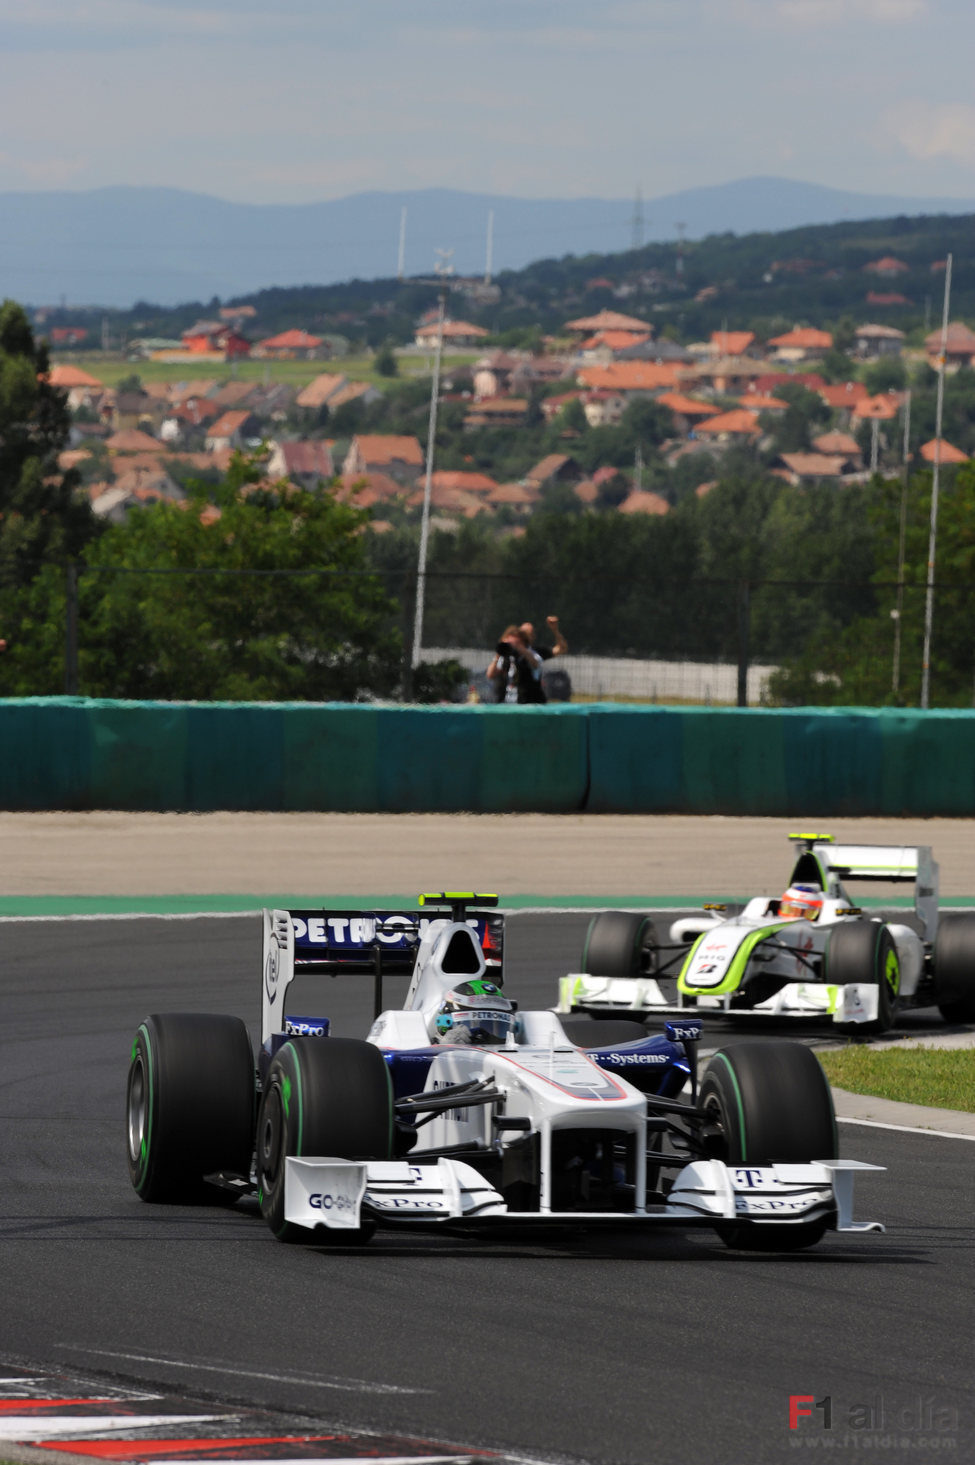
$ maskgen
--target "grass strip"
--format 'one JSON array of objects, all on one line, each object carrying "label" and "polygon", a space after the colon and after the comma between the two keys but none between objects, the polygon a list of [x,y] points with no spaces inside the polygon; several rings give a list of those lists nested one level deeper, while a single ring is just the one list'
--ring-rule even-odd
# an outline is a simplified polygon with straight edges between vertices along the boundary
[{"label": "grass strip", "polygon": [[975,1048],[951,1048],[939,1049],[916,1046],[880,1049],[856,1045],[841,1050],[821,1052],[817,1054],[831,1084],[851,1092],[902,1102],[975,1114]]}]

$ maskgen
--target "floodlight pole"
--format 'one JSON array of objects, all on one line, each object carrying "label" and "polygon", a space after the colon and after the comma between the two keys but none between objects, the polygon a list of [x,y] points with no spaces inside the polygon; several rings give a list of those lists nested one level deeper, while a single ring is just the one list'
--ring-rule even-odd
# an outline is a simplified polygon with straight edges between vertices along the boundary
[{"label": "floodlight pole", "polygon": [[946,257],[946,266],[940,353],[940,366],[937,390],[935,441],[931,504],[922,665],[922,679],[920,705],[923,711],[929,708],[930,673],[930,655],[933,614],[937,524],[940,477],[944,384],[946,369],[950,290],[952,269],[952,253]]},{"label": "floodlight pole", "polygon": [[413,640],[411,665],[414,669],[419,665],[422,642],[426,578],[426,570],[435,437],[437,421],[440,375],[448,282],[451,271],[449,260],[452,251],[437,251],[442,255],[435,268],[440,280],[440,288],[438,310],[438,323],[429,415],[424,488],[418,561]]}]

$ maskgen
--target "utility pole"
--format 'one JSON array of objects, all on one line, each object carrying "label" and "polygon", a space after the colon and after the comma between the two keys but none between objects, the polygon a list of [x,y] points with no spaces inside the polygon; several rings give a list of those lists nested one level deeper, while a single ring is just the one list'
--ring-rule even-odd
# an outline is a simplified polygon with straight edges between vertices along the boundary
[{"label": "utility pole", "polygon": [[687,225],[683,222],[679,222],[675,225],[678,236],[678,240],[676,266],[676,274],[679,278],[683,276],[684,259],[683,261],[684,238],[684,233]]},{"label": "utility pole", "polygon": [[405,247],[407,212],[407,206],[403,205],[401,211],[399,235],[398,256],[397,277],[400,282],[404,281],[405,269]]},{"label": "utility pole", "polygon": [[950,291],[953,255],[948,253],[946,264],[940,356],[940,366],[937,389],[935,442],[930,521],[922,665],[921,708],[926,711],[929,706],[931,636],[932,632],[938,505],[940,477],[944,385],[946,368]]},{"label": "utility pole", "polygon": [[892,678],[892,692],[896,696],[899,690],[904,587],[907,502],[911,405],[911,391],[906,394],[903,443],[901,495],[899,531],[897,603],[893,613],[895,624]]},{"label": "utility pole", "polygon": [[429,415],[424,490],[418,560],[416,597],[411,665],[415,669],[419,664],[422,644],[429,523],[433,465],[444,327],[449,278],[453,271],[450,261],[453,251],[438,251],[439,258],[434,269],[439,283],[438,323]]},{"label": "utility pole", "polygon": [[486,263],[484,281],[484,285],[490,285],[492,280],[493,262],[494,209],[490,209],[488,213],[486,247]]}]

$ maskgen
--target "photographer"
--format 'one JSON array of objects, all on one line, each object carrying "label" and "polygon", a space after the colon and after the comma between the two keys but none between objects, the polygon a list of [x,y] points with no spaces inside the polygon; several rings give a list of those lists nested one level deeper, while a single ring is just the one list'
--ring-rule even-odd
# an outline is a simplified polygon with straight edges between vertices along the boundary
[{"label": "photographer", "polygon": [[532,649],[523,631],[517,625],[510,625],[504,631],[497,645],[495,654],[487,669],[486,676],[496,691],[496,702],[510,704],[536,704],[546,702],[541,677],[544,662]]}]

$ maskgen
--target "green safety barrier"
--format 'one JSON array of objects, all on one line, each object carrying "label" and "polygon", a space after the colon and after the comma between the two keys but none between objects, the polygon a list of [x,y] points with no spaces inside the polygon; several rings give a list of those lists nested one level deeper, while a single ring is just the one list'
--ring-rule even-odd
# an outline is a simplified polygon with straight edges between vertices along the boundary
[{"label": "green safety barrier", "polygon": [[0,810],[70,809],[421,812],[649,812],[735,815],[966,816],[975,813],[975,712],[880,709],[715,709],[573,704],[541,707],[147,703],[69,698],[0,701]]},{"label": "green safety barrier", "polygon": [[588,782],[587,708],[413,707],[331,704],[184,704],[53,698],[0,702],[0,807],[7,810],[94,809],[211,811],[222,809],[402,812],[561,812],[584,808]]}]

